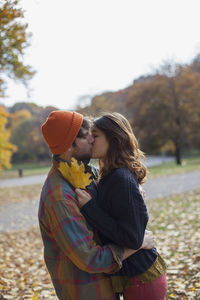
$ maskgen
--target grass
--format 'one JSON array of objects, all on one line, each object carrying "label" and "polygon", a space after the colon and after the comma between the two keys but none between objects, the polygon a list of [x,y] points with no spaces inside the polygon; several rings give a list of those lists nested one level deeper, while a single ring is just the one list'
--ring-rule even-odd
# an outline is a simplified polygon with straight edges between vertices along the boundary
[{"label": "grass", "polygon": [[177,174],[184,173],[196,170],[200,170],[200,155],[199,157],[195,156],[196,157],[183,158],[182,161],[182,165],[177,165],[175,161],[173,161],[165,163],[155,166],[148,168],[149,174],[149,178],[154,178],[160,176],[164,176]]},{"label": "grass", "polygon": [[47,163],[40,163],[36,162],[37,163],[14,164],[10,169],[2,171],[0,174],[0,180],[2,179],[17,178],[19,177],[18,173],[18,169],[21,168],[23,169],[23,176],[29,176],[34,175],[47,174],[51,166],[51,162]]}]

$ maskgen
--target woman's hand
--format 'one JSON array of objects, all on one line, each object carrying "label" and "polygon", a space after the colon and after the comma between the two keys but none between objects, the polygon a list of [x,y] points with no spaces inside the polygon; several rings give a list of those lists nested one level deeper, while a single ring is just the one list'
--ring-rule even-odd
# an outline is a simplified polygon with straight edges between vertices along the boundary
[{"label": "woman's hand", "polygon": [[151,248],[155,247],[155,239],[152,232],[147,230],[145,230],[145,233],[143,243],[141,247],[139,249],[135,250],[127,248],[124,248],[124,253],[122,259],[123,260],[124,260],[141,249],[153,249]]},{"label": "woman's hand", "polygon": [[77,195],[78,203],[80,208],[86,204],[86,203],[92,199],[91,195],[85,190],[84,190],[77,188],[76,187],[75,191]]},{"label": "woman's hand", "polygon": [[154,237],[152,232],[147,230],[145,230],[145,233],[143,243],[141,247],[141,249],[150,249],[154,247],[155,247],[155,237]]}]

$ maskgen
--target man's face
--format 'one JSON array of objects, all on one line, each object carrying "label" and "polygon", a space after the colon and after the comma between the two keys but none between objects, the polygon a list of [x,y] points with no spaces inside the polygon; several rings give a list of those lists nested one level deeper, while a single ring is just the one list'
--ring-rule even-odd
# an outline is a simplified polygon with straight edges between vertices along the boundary
[{"label": "man's face", "polygon": [[90,160],[92,153],[92,146],[94,139],[91,134],[90,130],[82,128],[83,137],[77,137],[75,141],[75,145],[72,147],[74,148],[73,157],[74,157],[78,160]]}]

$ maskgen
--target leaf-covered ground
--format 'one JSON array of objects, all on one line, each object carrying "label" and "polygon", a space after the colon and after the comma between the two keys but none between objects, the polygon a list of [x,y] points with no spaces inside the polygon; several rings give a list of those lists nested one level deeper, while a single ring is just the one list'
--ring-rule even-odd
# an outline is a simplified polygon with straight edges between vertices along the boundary
[{"label": "leaf-covered ground", "polygon": [[166,260],[168,267],[167,273],[168,277],[168,299],[177,299],[184,300],[191,299],[193,300],[200,299],[200,190],[197,191],[178,195],[166,198],[149,201],[148,206],[150,214],[150,229],[155,233],[157,241],[157,247],[159,251]]},{"label": "leaf-covered ground", "polygon": [[50,279],[43,262],[43,248],[38,227],[28,231],[20,231],[9,233],[0,233],[0,299],[13,299],[11,300],[28,299],[36,300],[39,299],[49,299],[55,300],[56,298]]},{"label": "leaf-covered ground", "polygon": [[0,188],[0,205],[4,205],[8,204],[13,203],[24,201],[29,201],[33,199],[39,199],[42,187],[42,184],[36,184],[31,186],[24,186],[8,187]]},{"label": "leaf-covered ground", "polygon": [[[154,232],[157,238],[157,247],[162,256],[165,258],[168,264],[168,294],[167,299],[193,300],[200,299],[200,200],[200,191],[197,191],[166,198],[148,201],[148,206],[150,214],[150,227]],[[5,299],[19,300],[22,299],[40,300],[44,299],[53,300],[57,300],[50,279],[43,262],[43,248],[38,227],[31,230],[27,230],[8,233],[0,233],[0,300]]]}]

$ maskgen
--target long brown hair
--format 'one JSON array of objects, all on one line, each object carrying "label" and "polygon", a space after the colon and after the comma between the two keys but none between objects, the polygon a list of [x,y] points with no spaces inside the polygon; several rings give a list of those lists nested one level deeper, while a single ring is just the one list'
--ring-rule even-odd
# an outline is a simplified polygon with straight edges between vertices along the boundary
[{"label": "long brown hair", "polygon": [[109,173],[113,169],[123,167],[127,167],[135,174],[137,179],[140,184],[144,183],[147,171],[146,167],[145,167],[141,161],[145,157],[143,152],[139,149],[138,142],[134,134],[130,124],[128,120],[122,115],[118,113],[114,112],[115,113],[104,113],[101,117],[94,120],[95,126],[104,133],[109,144],[109,148],[102,168],[100,168],[100,177],[104,176]]}]

